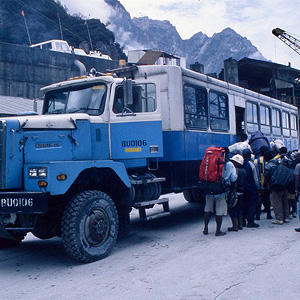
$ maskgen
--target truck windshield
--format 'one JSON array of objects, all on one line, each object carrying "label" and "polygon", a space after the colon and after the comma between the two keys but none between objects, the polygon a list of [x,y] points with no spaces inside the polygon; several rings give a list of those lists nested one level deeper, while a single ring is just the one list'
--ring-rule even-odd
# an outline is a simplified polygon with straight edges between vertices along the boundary
[{"label": "truck windshield", "polygon": [[105,84],[101,84],[94,85],[90,85],[82,87],[73,87],[65,89],[61,89],[53,91],[46,93],[43,114],[57,114],[76,113],[80,112],[82,113],[86,113],[90,115],[99,115],[103,113],[105,102],[107,88]]}]

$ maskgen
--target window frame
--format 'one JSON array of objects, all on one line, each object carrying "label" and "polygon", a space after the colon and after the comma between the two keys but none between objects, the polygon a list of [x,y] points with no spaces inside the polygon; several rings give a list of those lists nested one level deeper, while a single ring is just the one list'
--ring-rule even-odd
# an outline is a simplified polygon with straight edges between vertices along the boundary
[{"label": "window frame", "polygon": [[[267,105],[263,104],[262,103],[259,107],[259,119],[260,123],[259,121],[261,131],[267,135],[271,135],[272,133],[271,111],[271,107]],[[265,110],[269,110],[268,114],[269,120],[269,125],[267,124],[263,124],[262,121],[262,108],[267,109]],[[263,129],[264,127],[268,127],[269,128],[269,132],[266,133]]]},{"label": "window frame", "polygon": [[[246,109],[245,113],[246,117],[245,116],[247,127],[247,131],[248,133],[252,133],[256,131],[260,130],[260,113],[259,104],[255,102],[248,100],[246,100]],[[249,121],[248,116],[248,104],[252,105],[251,113],[252,115],[251,121]],[[256,114],[257,120],[256,123],[253,117],[253,106],[256,106]],[[248,124],[253,125],[254,125],[255,128],[257,125],[257,128],[252,131],[253,130],[249,130],[249,128]]]},{"label": "window frame", "polygon": [[[209,116],[208,97],[208,93],[206,88],[192,84],[188,83],[184,83],[183,88],[183,96],[184,104],[183,102],[184,108],[184,119],[185,127],[188,129],[195,129],[200,130],[207,131],[209,127]],[[184,89],[187,87],[187,88],[191,88],[195,90],[195,96],[196,94],[196,90],[203,91],[205,95],[205,104],[206,114],[202,115],[200,115],[197,111],[199,107],[197,104],[198,104],[196,96],[195,97],[195,107],[196,112],[194,114],[191,110],[189,113],[186,109],[186,101]],[[206,118],[206,126],[200,127],[201,126],[187,124],[186,114],[197,116],[201,116]]]},{"label": "window frame", "polygon": [[[281,110],[277,108],[272,108],[271,114],[272,126],[272,134],[275,136],[282,136],[282,123]],[[273,121],[273,111],[278,112],[279,114],[279,122],[280,122],[279,126],[275,126]],[[274,130],[275,129],[280,129],[280,134],[275,133]],[[277,116],[276,119],[277,121]]]},{"label": "window frame", "polygon": [[[281,113],[282,125],[282,135],[285,137],[290,137],[291,135],[290,118],[290,114],[286,111],[283,110]],[[287,122],[284,122],[284,118],[286,120],[283,116],[287,116]],[[287,125],[289,127],[284,127]]]},{"label": "window frame", "polygon": [[[133,95],[134,93],[134,87],[144,85],[145,87],[146,95],[145,99],[151,98],[149,97],[148,96],[148,90],[147,85],[153,85],[154,87],[155,94],[154,103],[154,110],[152,111],[139,111],[131,110],[130,106],[129,108],[128,106],[129,110],[124,111],[125,106],[124,102],[124,88],[122,84],[120,84],[116,85],[113,102],[112,108],[111,108],[114,114],[119,115],[125,115],[129,113],[137,114],[142,114],[147,113],[147,114],[151,113],[155,113],[157,111],[158,107],[157,95],[157,91],[155,83],[151,82],[142,83],[134,83],[133,86]],[[117,92],[120,88],[121,89],[123,90],[123,98],[119,98],[123,100],[122,105],[123,106],[122,111],[116,110],[116,98]],[[142,105],[143,107],[143,103],[139,103]]]},{"label": "window frame", "polygon": [[[297,138],[298,136],[298,118],[296,114],[292,113],[290,115],[290,123],[291,137],[293,138]],[[292,128],[292,117],[295,117],[295,122],[293,122],[295,125],[295,129]],[[293,134],[294,133],[296,134]]]}]

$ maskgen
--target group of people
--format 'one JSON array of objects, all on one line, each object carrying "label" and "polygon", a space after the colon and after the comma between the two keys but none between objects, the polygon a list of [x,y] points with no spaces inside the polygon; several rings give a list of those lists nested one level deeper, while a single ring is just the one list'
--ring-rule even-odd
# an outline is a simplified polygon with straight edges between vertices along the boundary
[{"label": "group of people", "polygon": [[[260,226],[254,221],[259,220],[262,212],[266,213],[266,218],[272,220],[272,224],[281,225],[289,222],[292,218],[296,218],[297,206],[297,202],[300,192],[300,152],[293,150],[293,160],[287,151],[287,147],[279,140],[260,146],[259,150],[253,151],[249,144],[247,135],[243,135],[243,141],[239,143],[239,148],[233,147],[225,148],[225,157],[222,175],[228,189],[221,194],[211,195],[206,195],[206,200],[204,212],[204,225],[203,234],[207,236],[209,222],[212,215],[215,211],[216,229],[215,236],[223,236],[227,233],[221,230],[223,216],[229,212],[232,222],[232,226],[228,228],[229,232],[233,231],[237,232],[245,227],[252,228],[257,228]],[[283,185],[275,185],[272,183],[288,178],[294,181],[288,187]],[[271,213],[271,207],[273,208],[274,218]],[[300,227],[294,230],[300,233]],[[285,169],[276,168],[283,165]]]}]

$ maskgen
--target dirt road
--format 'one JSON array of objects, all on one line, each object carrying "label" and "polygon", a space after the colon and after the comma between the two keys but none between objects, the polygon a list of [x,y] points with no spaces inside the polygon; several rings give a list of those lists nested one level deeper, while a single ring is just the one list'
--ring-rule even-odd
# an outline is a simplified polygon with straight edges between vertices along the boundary
[{"label": "dirt road", "polygon": [[[57,299],[70,300],[84,299],[94,300],[111,299],[115,300],[134,299],[152,300],[163,299],[185,299],[189,300],[208,299],[298,299],[300,292],[298,273],[298,267],[300,259],[300,234],[294,231],[294,227],[299,227],[299,220],[295,219],[288,224],[274,225],[263,215],[258,229],[247,228],[237,233],[229,233],[223,237],[214,237],[215,223],[211,221],[209,236],[202,235],[203,223],[203,216],[199,205],[186,203],[181,194],[170,195],[171,216],[144,222],[139,221],[137,211],[132,211],[132,230],[130,236],[119,240],[112,254],[104,260],[89,264],[81,264],[74,261],[64,253],[60,238],[41,241],[29,234],[20,246],[13,248],[0,250],[0,268],[1,300],[31,300],[35,299],[44,300]],[[230,226],[230,218],[226,217],[223,223],[223,230]]]}]

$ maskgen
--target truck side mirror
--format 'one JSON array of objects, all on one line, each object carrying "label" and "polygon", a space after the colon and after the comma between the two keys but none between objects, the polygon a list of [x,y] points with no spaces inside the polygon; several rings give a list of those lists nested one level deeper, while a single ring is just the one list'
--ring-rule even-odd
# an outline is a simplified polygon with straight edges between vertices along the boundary
[{"label": "truck side mirror", "polygon": [[133,96],[132,87],[133,89],[132,79],[125,79],[123,83],[124,97],[124,103],[127,107],[127,105],[132,105],[133,103]]}]

